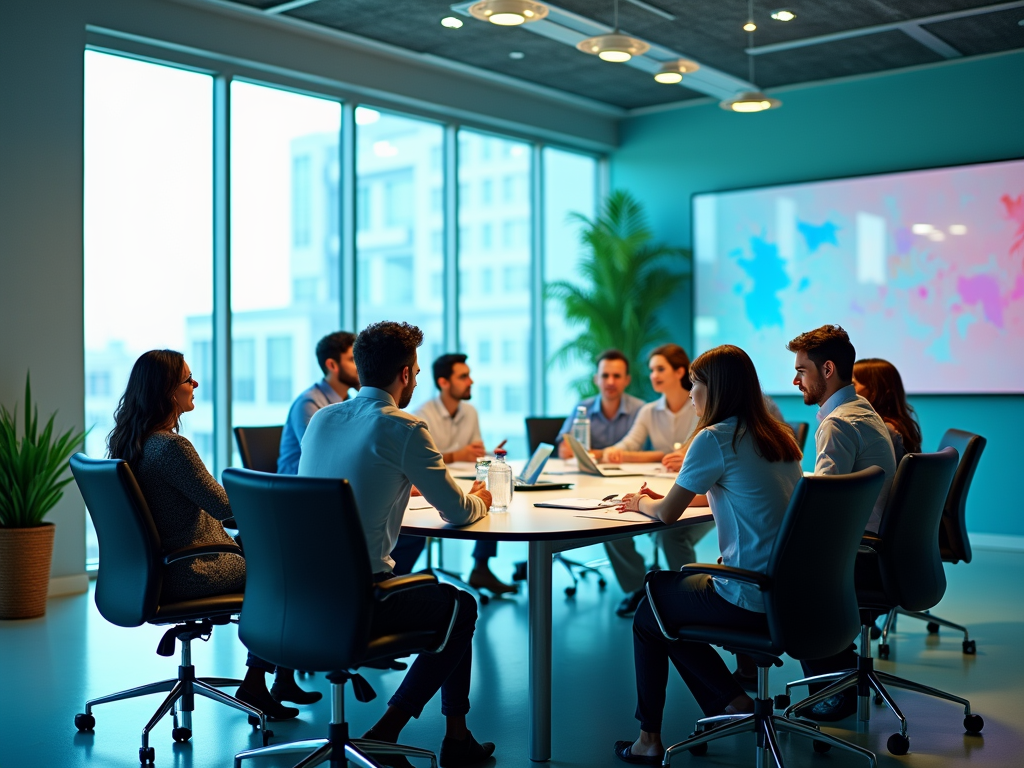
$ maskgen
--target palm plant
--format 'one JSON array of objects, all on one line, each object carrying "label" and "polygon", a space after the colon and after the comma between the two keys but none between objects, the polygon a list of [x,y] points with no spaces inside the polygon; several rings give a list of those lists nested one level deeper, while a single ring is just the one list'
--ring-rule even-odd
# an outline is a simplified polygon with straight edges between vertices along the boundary
[{"label": "palm plant", "polygon": [[[620,190],[610,194],[596,218],[592,220],[579,213],[570,214],[570,220],[581,224],[580,239],[591,255],[579,265],[580,282],[558,281],[546,285],[546,296],[562,303],[568,326],[581,329],[579,335],[562,345],[552,356],[551,362],[564,365],[573,360],[583,362],[589,367],[604,350],[615,348],[627,355],[632,371],[644,371],[645,353],[658,344],[671,340],[668,331],[658,318],[659,311],[674,293],[689,280],[691,251],[654,242],[642,205],[628,192]],[[587,396],[596,392],[589,372],[572,383],[581,396]],[[648,388],[646,376],[633,376],[629,392],[644,397]]]},{"label": "palm plant", "polygon": [[70,476],[62,479],[61,475],[68,469],[68,459],[83,440],[85,433],[71,429],[59,436],[55,434],[54,425],[55,414],[51,415],[41,432],[38,428],[38,407],[33,408],[31,396],[30,379],[26,376],[24,428],[20,442],[17,433],[17,405],[12,413],[0,405],[0,528],[29,528],[42,525],[42,519],[57,503],[63,495],[63,488],[72,480]]}]

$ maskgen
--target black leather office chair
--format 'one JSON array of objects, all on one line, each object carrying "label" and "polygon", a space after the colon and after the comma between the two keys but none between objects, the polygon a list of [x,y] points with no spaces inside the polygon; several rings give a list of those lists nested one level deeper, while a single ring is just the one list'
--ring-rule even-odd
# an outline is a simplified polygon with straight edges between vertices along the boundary
[{"label": "black leather office chair", "polygon": [[809,422],[786,422],[794,434],[796,441],[802,453],[804,451],[809,431]]},{"label": "black leather office chair", "polygon": [[243,427],[237,427],[233,430],[241,459],[244,468],[263,472],[276,473],[283,425],[273,426]]},{"label": "black leather office chair", "polygon": [[773,715],[773,702],[769,697],[769,668],[780,665],[782,653],[797,659],[828,657],[848,646],[857,633],[859,622],[854,583],[854,564],[859,541],[885,477],[881,469],[871,468],[851,475],[803,477],[793,492],[765,574],[719,565],[690,564],[681,569],[682,574],[709,574],[758,586],[764,597],[768,626],[768,633],[709,625],[666,627],[658,611],[656,582],[664,578],[677,578],[676,574],[657,571],[648,577],[647,596],[666,638],[711,643],[751,656],[758,667],[758,685],[754,714],[710,717],[699,720],[693,736],[666,749],[663,764],[669,766],[673,755],[682,750],[704,755],[708,742],[752,730],[756,735],[758,765],[766,767],[772,758],[779,768],[784,766],[776,731],[791,733],[813,739],[815,751],[823,752],[834,746],[861,755],[874,767],[874,753],[820,731],[816,726]]},{"label": "black leather office chair", "polygon": [[936,542],[944,502],[958,463],[958,454],[954,448],[948,447],[938,453],[907,454],[898,467],[877,535],[865,534],[858,560],[857,598],[861,611],[861,629],[856,668],[802,679],[788,684],[787,693],[794,686],[828,682],[826,687],[786,709],[787,716],[854,686],[858,689],[858,717],[862,722],[870,719],[870,687],[900,720],[900,731],[889,736],[887,747],[892,754],[905,755],[910,748],[906,719],[886,689],[886,684],[964,705],[964,726],[968,733],[981,733],[984,723],[980,715],[972,714],[968,700],[873,668],[870,644],[870,629],[876,617],[899,606],[911,611],[923,611],[937,604],[945,592],[946,580]]},{"label": "black leather office chair", "polygon": [[[236,768],[246,759],[256,756],[309,753],[298,765],[307,768],[329,761],[332,767],[342,768],[347,760],[365,768],[379,768],[371,754],[398,754],[429,759],[436,768],[436,757],[429,750],[350,738],[344,715],[344,685],[351,679],[356,699],[364,702],[376,697],[371,687],[355,670],[362,666],[393,668],[394,659],[422,652],[437,652],[443,648],[457,616],[457,602],[453,599],[452,615],[445,632],[422,631],[378,637],[370,636],[370,624],[375,605],[397,592],[438,583],[433,576],[420,573],[395,578],[374,586],[366,544],[351,488],[346,480],[273,475],[229,468],[222,477],[246,544],[247,577],[244,606],[240,617],[239,636],[251,652],[281,666],[327,672],[331,685],[332,713],[328,737],[243,751],[235,757]],[[301,524],[297,524],[295,509],[302,509]]]},{"label": "black leather office chair", "polygon": [[159,643],[156,653],[172,657],[176,640],[182,642],[178,677],[86,701],[85,712],[75,715],[75,726],[80,731],[92,731],[96,725],[92,710],[96,705],[157,693],[168,694],[141,733],[140,763],[153,764],[154,748],[149,746],[149,733],[168,712],[173,716],[172,738],[180,743],[190,740],[195,695],[203,696],[243,711],[259,721],[265,745],[272,733],[267,731],[263,712],[217,689],[241,684],[240,679],[197,677],[191,659],[190,642],[196,638],[208,639],[214,625],[226,623],[241,610],[243,594],[226,594],[173,603],[160,603],[163,565],[203,555],[226,552],[240,553],[234,545],[203,545],[164,554],[150,510],[127,463],[120,460],[96,460],[79,453],[70,458],[71,469],[93,520],[99,544],[100,561],[94,600],[101,615],[116,626],[135,627],[145,624],[171,625]]},{"label": "black leather office chair", "polygon": [[[969,432],[949,428],[938,445],[940,450],[951,446],[958,451],[960,459],[943,508],[938,540],[941,558],[946,563],[970,562],[973,557],[966,525],[966,500],[974,475],[987,442],[985,438]],[[878,650],[879,658],[887,659],[889,655],[888,634],[895,630],[897,616],[902,615],[927,621],[928,633],[937,634],[941,625],[963,633],[962,649],[964,654],[972,655],[976,654],[976,641],[970,638],[966,627],[936,616],[927,611],[917,612],[897,608],[890,612],[884,625]]]},{"label": "black leather office chair", "polygon": [[531,456],[540,443],[556,444],[557,438],[565,417],[526,417],[525,420],[528,446]]}]

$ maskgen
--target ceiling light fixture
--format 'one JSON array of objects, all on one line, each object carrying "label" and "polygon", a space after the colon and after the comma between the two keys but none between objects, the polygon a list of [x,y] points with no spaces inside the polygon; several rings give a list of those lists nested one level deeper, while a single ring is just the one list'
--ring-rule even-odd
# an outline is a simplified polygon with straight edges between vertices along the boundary
[{"label": "ceiling light fixture", "polygon": [[789,10],[785,9],[779,9],[772,11],[770,15],[772,19],[783,22],[787,22],[796,18],[796,14]]},{"label": "ceiling light fixture", "polygon": [[650,49],[650,45],[644,41],[619,32],[618,19],[618,0],[614,0],[614,29],[612,33],[595,36],[580,41],[576,47],[581,51],[588,54],[596,55],[604,61],[619,63],[627,62],[634,56],[642,55]]},{"label": "ceiling light fixture", "polygon": [[[779,107],[783,105],[781,101],[768,96],[756,88],[754,57],[748,53],[748,66],[749,82],[754,86],[754,90],[742,91],[731,98],[721,101],[719,105],[724,110],[743,113],[759,112]],[[748,19],[753,19],[753,0],[748,0]],[[753,48],[753,32],[748,29],[748,49]],[[751,20],[744,28],[754,25]]]},{"label": "ceiling light fixture", "polygon": [[539,20],[548,15],[548,8],[544,4],[530,0],[483,0],[470,6],[469,11],[473,17],[482,20],[501,26],[514,26]]},{"label": "ceiling light fixture", "polygon": [[756,25],[751,18],[743,27],[743,30],[747,32],[752,32],[757,29]]},{"label": "ceiling light fixture", "polygon": [[458,18],[449,16],[441,19],[441,25],[446,28],[454,29],[458,29],[463,26],[463,22]]},{"label": "ceiling light fixture", "polygon": [[509,58],[513,60],[521,60],[525,58],[525,53],[520,51],[513,51],[509,53]]},{"label": "ceiling light fixture", "polygon": [[695,62],[684,59],[679,59],[663,63],[658,73],[654,74],[654,79],[658,82],[664,84],[676,84],[682,81],[683,75],[697,71],[700,66]]}]

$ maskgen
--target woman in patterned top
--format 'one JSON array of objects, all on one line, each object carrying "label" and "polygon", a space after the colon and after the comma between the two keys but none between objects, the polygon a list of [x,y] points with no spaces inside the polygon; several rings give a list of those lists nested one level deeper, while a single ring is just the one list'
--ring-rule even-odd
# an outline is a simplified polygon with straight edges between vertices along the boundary
[{"label": "woman in patterned top", "polygon": [[[125,460],[131,468],[148,503],[165,553],[191,546],[234,543],[220,522],[232,516],[226,492],[207,470],[192,444],[178,433],[181,414],[194,410],[194,392],[198,385],[181,353],[169,350],[154,350],[144,353],[134,365],[115,414],[115,426],[108,437],[108,456]],[[164,567],[161,601],[170,603],[213,595],[242,592],[245,584],[245,561],[241,555],[221,553],[176,562]],[[273,721],[298,716],[298,708],[283,706],[280,702],[311,703],[320,699],[321,693],[304,691],[295,683],[293,670],[278,669],[273,689],[268,691],[264,675],[276,667],[250,654],[246,676],[237,693],[238,698],[261,709]]]}]

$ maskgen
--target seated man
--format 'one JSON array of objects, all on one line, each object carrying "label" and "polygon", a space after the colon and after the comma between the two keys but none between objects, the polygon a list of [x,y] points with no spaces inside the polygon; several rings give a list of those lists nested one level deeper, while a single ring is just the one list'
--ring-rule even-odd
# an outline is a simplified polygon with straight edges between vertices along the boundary
[{"label": "seated man", "polygon": [[[469,402],[473,383],[465,354],[443,354],[435,360],[432,367],[433,378],[440,393],[438,397],[426,403],[413,413],[426,423],[432,437],[446,464],[454,462],[472,462],[485,454],[476,410]],[[468,579],[469,585],[477,589],[485,589],[496,595],[517,592],[517,588],[500,581],[490,570],[488,560],[497,553],[497,541],[477,541],[473,551],[475,565]],[[421,550],[424,540],[419,538]]]},{"label": "seated man", "polygon": [[350,388],[359,389],[359,379],[352,351],[355,335],[349,332],[339,331],[323,337],[316,345],[316,358],[325,377],[301,393],[291,405],[281,436],[277,470],[279,474],[297,475],[301,452],[301,442],[307,426],[314,413],[327,405],[348,400]]},{"label": "seated man", "polygon": [[[366,539],[376,582],[393,577],[390,553],[397,539],[413,483],[447,523],[466,526],[486,516],[491,494],[476,485],[467,496],[452,479],[423,422],[402,410],[410,402],[419,370],[416,352],[424,337],[418,328],[404,323],[382,322],[370,325],[358,335],[352,348],[363,386],[355,398],[320,409],[311,420],[304,439],[298,474],[304,476],[346,478],[351,483]],[[446,734],[441,745],[440,764],[446,768],[469,766],[484,761],[494,752],[494,743],[478,743],[467,728],[476,602],[472,596],[449,585],[436,585],[394,595],[375,608],[371,629],[373,636],[426,628],[446,632],[454,599],[458,604],[457,620],[441,653],[419,655],[389,703],[388,709],[364,737],[395,743],[410,718],[418,716],[440,687],[442,713],[446,718]]]},{"label": "seated man", "polygon": [[[867,525],[867,532],[877,532],[896,470],[894,449],[885,424],[866,399],[857,394],[853,382],[853,371],[856,354],[847,332],[838,325],[826,325],[796,337],[786,347],[796,354],[794,383],[799,389],[806,405],[818,405],[818,425],[815,435],[816,456],[814,473],[818,475],[835,475],[852,473],[877,465],[885,471],[885,480]],[[806,715],[821,721],[836,721],[854,713],[858,704],[854,689],[816,704]],[[801,662],[806,676],[856,668],[855,645],[832,657]]]}]

